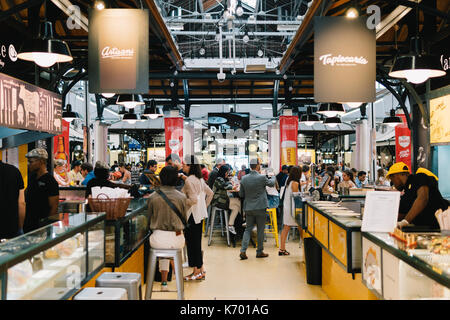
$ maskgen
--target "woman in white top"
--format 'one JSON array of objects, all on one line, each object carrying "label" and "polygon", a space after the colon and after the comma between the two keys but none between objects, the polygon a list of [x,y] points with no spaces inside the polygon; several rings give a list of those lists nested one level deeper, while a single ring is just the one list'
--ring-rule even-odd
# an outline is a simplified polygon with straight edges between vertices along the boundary
[{"label": "woman in white top", "polygon": [[298,226],[298,225],[293,217],[293,213],[295,209],[292,205],[292,194],[295,192],[299,192],[300,188],[301,170],[299,166],[295,166],[290,169],[288,178],[286,182],[286,186],[284,192],[284,196],[282,194],[282,198],[284,197],[283,204],[283,229],[281,233],[281,241],[279,253],[279,256],[286,255],[290,254],[285,248],[286,239],[290,229],[293,226]]},{"label": "woman in white top", "polygon": [[189,226],[184,232],[186,243],[189,265],[194,268],[192,273],[184,278],[186,280],[204,280],[206,273],[203,266],[203,261],[201,244],[202,236],[202,222],[207,216],[207,207],[210,203],[213,197],[213,192],[204,181],[199,162],[195,156],[191,155],[187,155],[184,160],[183,171],[186,175],[181,175],[185,183],[181,191],[186,194],[187,220]]}]

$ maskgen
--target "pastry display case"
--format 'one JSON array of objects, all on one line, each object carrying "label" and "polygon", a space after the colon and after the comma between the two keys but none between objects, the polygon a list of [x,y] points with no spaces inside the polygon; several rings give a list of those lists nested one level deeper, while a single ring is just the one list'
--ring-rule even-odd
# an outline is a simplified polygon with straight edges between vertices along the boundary
[{"label": "pastry display case", "polygon": [[119,267],[147,240],[150,235],[149,223],[147,205],[148,198],[140,198],[138,199],[132,199],[125,216],[116,220],[106,220],[106,226],[105,230],[106,234],[106,250],[105,261],[107,267]]},{"label": "pastry display case", "polygon": [[450,235],[434,232],[403,232],[397,230],[392,233],[381,233],[363,232],[363,263],[362,278],[365,285],[380,298],[385,299],[450,299]]},{"label": "pastry display case", "polygon": [[50,217],[46,226],[7,241],[0,244],[0,299],[5,300],[43,300],[66,299],[70,297],[100,271],[104,267],[105,245],[105,213],[65,213]]}]

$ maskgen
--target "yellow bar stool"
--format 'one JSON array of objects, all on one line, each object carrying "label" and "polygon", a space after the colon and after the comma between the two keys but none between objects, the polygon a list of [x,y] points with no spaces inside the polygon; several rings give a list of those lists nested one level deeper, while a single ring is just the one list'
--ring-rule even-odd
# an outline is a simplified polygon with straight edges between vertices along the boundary
[{"label": "yellow bar stool", "polygon": [[276,209],[274,208],[268,208],[267,211],[266,211],[269,216],[270,220],[270,222],[266,223],[265,233],[268,234],[273,234],[275,238],[277,248],[279,248],[279,240],[278,231],[277,220]]}]

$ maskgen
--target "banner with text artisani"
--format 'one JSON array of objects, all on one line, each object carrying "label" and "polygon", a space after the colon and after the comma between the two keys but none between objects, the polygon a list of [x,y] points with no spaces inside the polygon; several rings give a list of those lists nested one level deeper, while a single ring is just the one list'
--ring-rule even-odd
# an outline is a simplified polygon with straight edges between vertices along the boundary
[{"label": "banner with text artisani", "polygon": [[316,102],[374,102],[376,95],[375,89],[376,73],[376,44],[375,31],[367,28],[366,19],[362,17],[353,19],[345,17],[314,17],[314,98]]},{"label": "banner with text artisani", "polygon": [[124,93],[148,93],[149,61],[148,49],[149,45],[149,17],[148,10],[134,9],[106,9],[102,10],[89,10],[89,52],[88,56],[89,70],[89,93]]}]

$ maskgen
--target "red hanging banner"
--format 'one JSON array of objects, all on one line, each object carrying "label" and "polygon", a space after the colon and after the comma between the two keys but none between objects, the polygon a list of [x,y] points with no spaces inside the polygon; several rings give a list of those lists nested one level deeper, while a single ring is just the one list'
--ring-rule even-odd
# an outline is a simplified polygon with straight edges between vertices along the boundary
[{"label": "red hanging banner", "polygon": [[173,153],[179,155],[180,159],[183,159],[183,117],[173,117],[171,118],[164,118],[165,130],[165,145],[166,157]]},{"label": "red hanging banner", "polygon": [[280,160],[280,170],[282,165],[298,165],[297,149],[298,129],[298,116],[280,116],[280,149],[281,153]]},{"label": "red hanging banner", "polygon": [[405,162],[411,170],[411,132],[406,122],[406,118],[404,114],[397,114],[401,118],[403,123],[398,125],[395,127],[396,155],[396,162]]},{"label": "red hanging banner", "polygon": [[59,135],[54,137],[54,153],[53,155],[55,160],[57,159],[61,159],[66,161],[67,169],[71,168],[70,167],[69,143],[69,132],[70,124],[68,121],[62,120],[62,133]]}]

